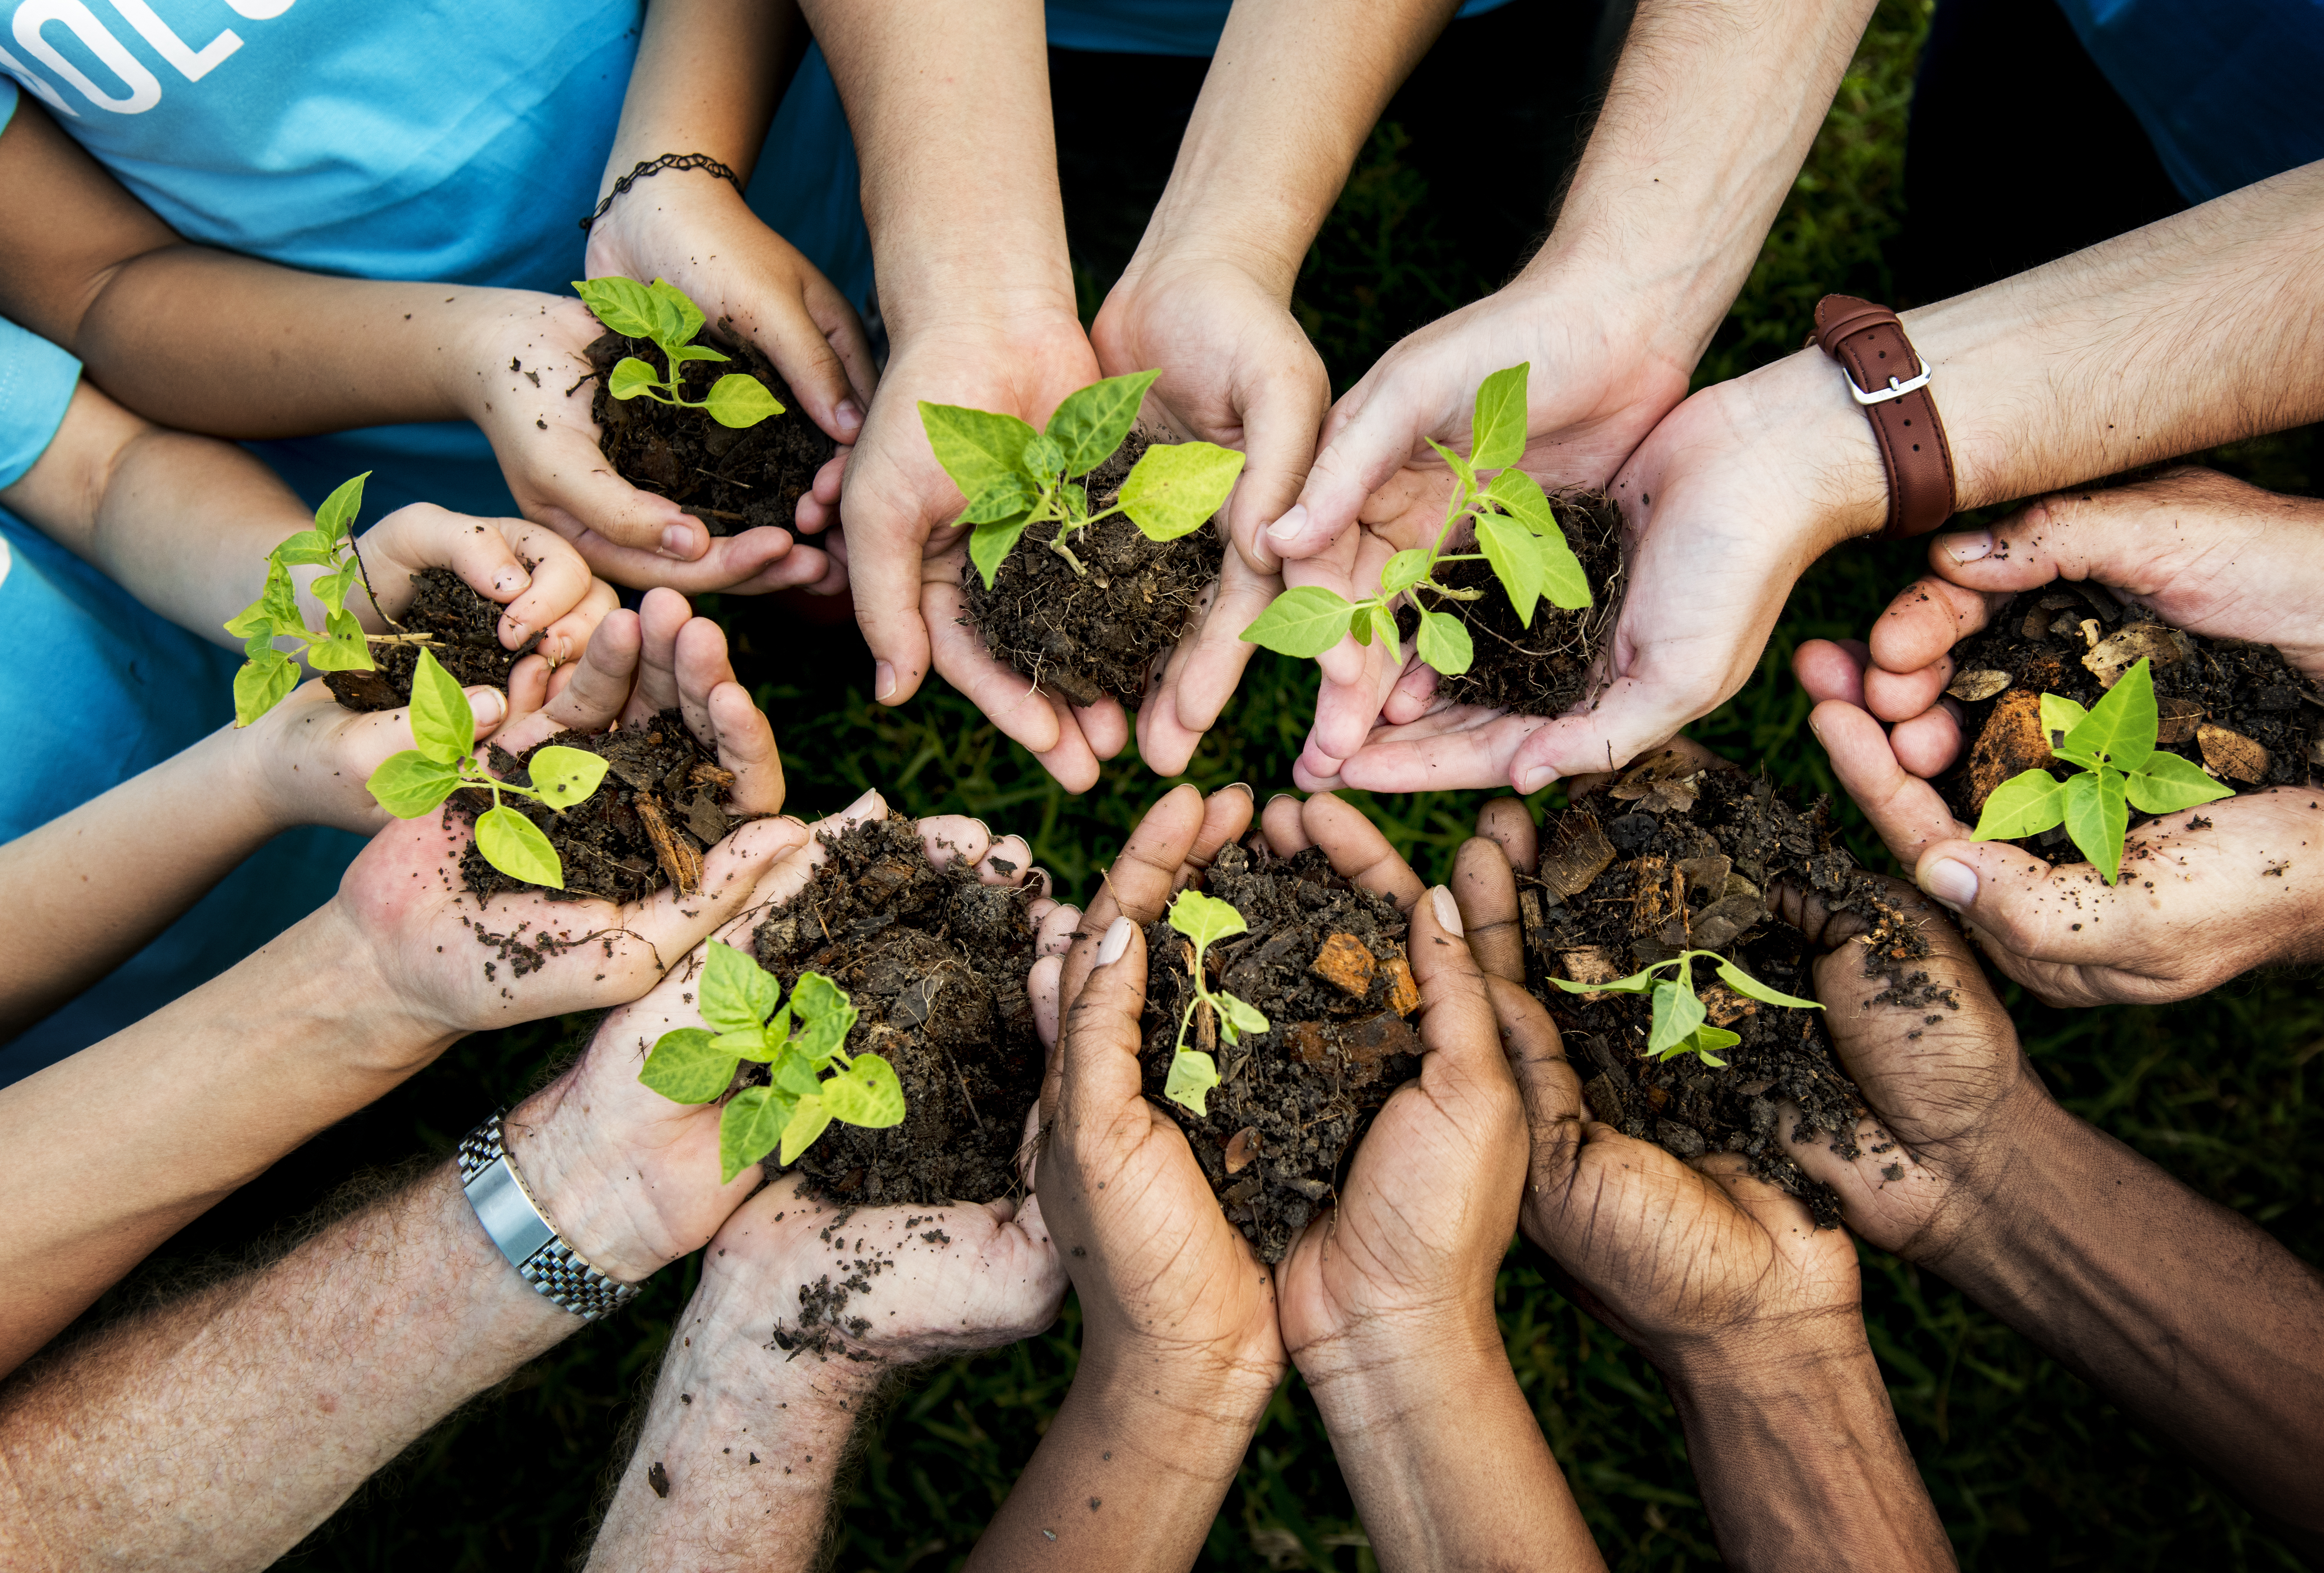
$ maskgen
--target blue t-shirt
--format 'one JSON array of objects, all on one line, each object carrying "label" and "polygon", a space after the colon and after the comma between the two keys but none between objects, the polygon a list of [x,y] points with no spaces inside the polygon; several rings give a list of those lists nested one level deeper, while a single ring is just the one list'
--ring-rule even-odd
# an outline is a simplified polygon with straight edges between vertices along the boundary
[{"label": "blue t-shirt", "polygon": [[[0,843],[25,834],[186,748],[232,717],[231,681],[240,658],[152,614],[112,580],[0,508],[0,728],[14,767],[0,773]],[[362,841],[343,832],[312,827],[279,835],[137,955],[40,1023],[0,1047],[0,1086],[9,1083],[124,1027],[226,968],[328,898]],[[78,380],[79,365],[61,349],[0,319],[0,490],[21,479],[53,440]]]},{"label": "blue t-shirt", "polygon": [[[1057,47],[1098,51],[1204,57],[1214,53],[1231,7],[1231,0],[1046,0],[1047,42]],[[1498,8],[1508,0],[1468,0],[1455,14],[1463,19]]]}]

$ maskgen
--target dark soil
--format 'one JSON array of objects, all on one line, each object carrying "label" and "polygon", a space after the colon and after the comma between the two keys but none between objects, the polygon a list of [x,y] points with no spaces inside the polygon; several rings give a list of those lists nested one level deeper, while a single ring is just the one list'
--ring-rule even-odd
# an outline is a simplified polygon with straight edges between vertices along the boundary
[{"label": "dark soil", "polygon": [[[1742,1036],[1716,1069],[1692,1054],[1665,1061],[1643,1058],[1652,1017],[1650,995],[1570,995],[1545,983],[1551,975],[1578,982],[1611,981],[1690,948],[1716,950],[1774,989],[1814,999],[1806,939],[1767,910],[1765,893],[1785,879],[1873,923],[1866,975],[1889,980],[1883,1000],[1941,1012],[1959,1004],[1913,965],[1929,953],[1924,939],[1838,844],[1826,801],[1801,814],[1766,780],[1727,770],[1693,771],[1669,753],[1648,759],[1609,785],[1586,793],[1545,828],[1539,874],[1518,880],[1529,985],[1555,1018],[1595,1118],[1684,1158],[1721,1151],[1748,1154],[1753,1172],[1802,1198],[1821,1227],[1840,1222],[1835,1194],[1800,1171],[1785,1145],[1821,1138],[1848,1158],[1858,1155],[1853,1134],[1866,1105],[1833,1055],[1823,1013],[1767,1005],[1725,989],[1707,962],[1695,962],[1697,988],[1713,1023]],[[1788,1100],[1803,1112],[1792,1131],[1778,1132],[1778,1105]]]},{"label": "dark soil", "polygon": [[[1615,502],[1600,492],[1558,493],[1551,498],[1560,524],[1586,574],[1594,597],[1591,606],[1571,612],[1543,599],[1537,604],[1529,631],[1522,624],[1485,560],[1457,562],[1439,577],[1454,589],[1482,588],[1486,593],[1475,602],[1444,602],[1430,608],[1456,612],[1467,622],[1475,652],[1474,664],[1459,677],[1439,679],[1437,692],[1449,700],[1543,717],[1563,715],[1594,696],[1593,664],[1618,610],[1625,586],[1621,545],[1622,518]],[[1408,639],[1418,621],[1407,608],[1400,620]]]},{"label": "dark soil", "polygon": [[[567,898],[600,898],[622,904],[642,899],[675,883],[687,894],[698,888],[702,854],[740,821],[727,810],[733,776],[699,744],[674,708],[663,711],[648,725],[584,736],[560,732],[545,743],[601,754],[610,765],[604,782],[589,799],[561,814],[536,801],[510,795],[502,800],[541,827],[561,858]],[[481,899],[503,892],[536,890],[493,867],[471,844],[464,855],[461,870],[467,889]],[[502,779],[530,782],[526,767],[535,749],[518,758],[488,745],[487,764]],[[492,806],[489,792],[466,788],[452,801],[472,816]]]},{"label": "dark soil", "polygon": [[[989,592],[973,563],[964,568],[962,583],[969,625],[982,633],[994,658],[1079,707],[1111,694],[1133,711],[1140,705],[1154,661],[1172,648],[1220,571],[1223,551],[1214,530],[1203,528],[1166,544],[1152,541],[1125,515],[1117,514],[1077,533],[1068,545],[1088,571],[1081,577],[1050,546],[1058,527],[1048,523],[1028,529],[1003,563]],[[1133,433],[1117,454],[1084,477],[1092,514],[1111,506],[1130,467],[1157,437],[1142,430]]]},{"label": "dark soil", "polygon": [[1213,863],[1202,887],[1241,911],[1250,931],[1210,947],[1205,958],[1213,984],[1258,1007],[1272,1027],[1231,1049],[1218,1042],[1208,1008],[1199,1009],[1190,1044],[1215,1054],[1222,1081],[1207,1094],[1207,1119],[1162,1096],[1182,1014],[1194,992],[1187,970],[1193,948],[1163,921],[1147,928],[1149,966],[1142,1062],[1147,1096],[1177,1121],[1225,1211],[1267,1263],[1279,1262],[1319,1206],[1333,1194],[1360,1135],[1392,1091],[1418,1072],[1419,1039],[1407,1019],[1419,1002],[1406,957],[1406,921],[1391,900],[1355,887],[1333,872],[1318,848],[1279,860],[1266,851],[1230,846]]},{"label": "dark soil", "polygon": [[[2141,607],[2123,606],[2097,586],[2075,582],[2020,595],[1995,615],[1987,628],[1953,649],[1954,677],[1947,691],[1961,704],[1963,737],[1971,740],[1957,767],[1937,784],[1957,818],[1974,826],[1992,789],[2026,769],[2049,768],[2062,779],[2073,767],[2054,763],[2039,722],[2039,695],[2054,692],[2089,708],[2107,691],[2098,672],[2126,670],[2141,656],[2148,657],[2160,715],[2159,747],[2209,769],[2226,785],[2239,791],[2307,784],[2318,740],[2324,736],[2324,699],[2319,699],[2272,645],[2216,640],[2171,628]],[[2078,857],[2062,826],[2015,844],[2038,855]],[[2133,826],[2149,819],[2131,810]]]},{"label": "dark soil", "polygon": [[[448,673],[464,687],[484,686],[505,689],[512,665],[540,642],[538,633],[516,652],[504,649],[496,630],[503,610],[445,568],[432,566],[410,576],[415,588],[414,600],[397,626],[400,631],[432,635],[430,648]],[[392,709],[408,704],[420,649],[415,644],[373,644],[374,671],[326,672],[325,682],[344,708],[360,711]]]},{"label": "dark soil", "polygon": [[789,990],[803,971],[818,971],[846,991],[861,1015],[845,1046],[850,1052],[877,1051],[892,1063],[904,1090],[908,1116],[894,1128],[866,1130],[834,1124],[798,1161],[817,1195],[853,1205],[936,1205],[996,1200],[1019,1188],[1016,1162],[1028,1112],[1038,1096],[1045,1064],[1025,985],[1035,957],[1035,930],[1027,914],[1038,886],[985,886],[960,859],[939,870],[927,861],[915,821],[894,816],[825,839],[826,857],[803,891],[773,911],[756,931],[757,958]]},{"label": "dark soil", "polygon": [[643,490],[668,496],[703,522],[712,536],[725,536],[760,526],[792,528],[796,505],[835,449],[835,443],[805,414],[788,384],[754,346],[706,326],[694,340],[729,355],[727,363],[691,362],[684,369],[682,386],[686,398],[700,401],[720,376],[741,372],[757,377],[784,408],[784,412],[745,430],[727,429],[702,411],[671,406],[643,396],[622,402],[610,397],[605,380],[622,357],[634,355],[666,374],[666,359],[650,341],[628,338],[607,330],[587,350],[597,381],[591,415],[602,428],[601,449],[624,479]]}]

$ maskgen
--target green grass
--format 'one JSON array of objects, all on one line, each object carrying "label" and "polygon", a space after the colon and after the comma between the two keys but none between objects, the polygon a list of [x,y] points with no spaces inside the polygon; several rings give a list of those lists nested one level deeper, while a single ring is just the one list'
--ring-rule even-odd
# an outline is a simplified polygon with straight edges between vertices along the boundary
[{"label": "green grass", "polygon": [[[1942,1283],[1865,1251],[1868,1321],[1910,1442],[1965,1565],[1979,1568],[2272,1568],[2295,1565],[2215,1483]],[[2174,1008],[2058,1012],[2011,999],[2036,1065],[2067,1103],[2210,1198],[2245,1212],[2311,1262],[2324,1255],[2324,1122],[2312,1099],[2324,1013],[2307,979],[2260,978]],[[643,1392],[694,1270],[669,1270],[623,1318],[585,1332],[424,1439],[291,1559],[312,1568],[552,1568],[572,1553],[616,1432]],[[898,712],[869,701],[869,659],[851,629],[802,629],[733,600],[724,608],[785,745],[796,810],[819,814],[876,785],[907,812],[969,812],[1028,837],[1066,893],[1084,895],[1162,783],[1124,762],[1085,798],[1070,798],[941,684]],[[1620,1568],[1680,1569],[1717,1560],[1668,1398],[1645,1362],[1550,1288],[1539,1265],[1521,1250],[1501,1273],[1497,1298],[1511,1360],[1610,1563]],[[900,1393],[865,1446],[836,1559],[844,1568],[945,1569],[959,1564],[1070,1383],[1079,1325],[1071,1303],[1057,1328],[1015,1347],[930,1369]],[[1733,375],[1792,350],[1825,290],[1886,293],[1880,246],[1896,231],[1904,116],[1928,0],[1886,0],[1811,160],[1699,381]],[[1460,303],[1457,232],[1397,158],[1396,129],[1379,133],[1304,273],[1297,310],[1342,387],[1386,347],[1388,327]],[[353,1166],[448,1146],[483,1112],[514,1095],[587,1025],[576,1020],[470,1039],[393,1097],[321,1140],[195,1229],[177,1253],[235,1248],[271,1219],[300,1209]],[[1210,1537],[1203,1566],[1222,1568],[1374,1567],[1312,1404],[1295,1378],[1276,1397]],[[1805,794],[1832,790],[1786,662],[1800,639],[1858,633],[1920,563],[1911,546],[1858,546],[1827,558],[1801,581],[1756,682],[1695,731]],[[1312,669],[1264,654],[1188,774],[1206,789],[1245,780],[1265,793],[1286,786],[1313,701]],[[1359,799],[1425,875],[1443,876],[1483,793]],[[2238,473],[2305,491],[2311,443],[2304,437],[2245,445],[2227,458]],[[1875,867],[1887,863],[1843,801],[1850,843]]]}]

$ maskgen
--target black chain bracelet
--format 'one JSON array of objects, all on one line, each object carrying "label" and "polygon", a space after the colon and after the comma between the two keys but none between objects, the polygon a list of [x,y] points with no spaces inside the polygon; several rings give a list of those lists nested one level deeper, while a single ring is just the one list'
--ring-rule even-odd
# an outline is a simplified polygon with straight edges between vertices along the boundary
[{"label": "black chain bracelet", "polygon": [[638,180],[667,170],[706,171],[732,183],[739,193],[745,193],[744,182],[733,169],[711,156],[700,153],[666,154],[641,162],[615,182],[611,191],[578,226],[586,232],[608,212],[614,200],[627,191]]}]

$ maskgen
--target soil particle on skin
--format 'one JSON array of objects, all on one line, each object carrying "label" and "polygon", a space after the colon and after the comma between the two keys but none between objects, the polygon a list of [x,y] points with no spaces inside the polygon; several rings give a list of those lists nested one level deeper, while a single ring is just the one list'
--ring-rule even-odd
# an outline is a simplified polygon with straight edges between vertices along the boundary
[{"label": "soil particle on skin", "polygon": [[[2047,768],[2062,779],[2073,769],[2053,760],[2039,718],[2039,695],[2055,693],[2089,708],[2142,656],[2149,661],[2159,715],[2158,746],[2207,769],[2223,783],[2240,791],[2307,783],[2324,725],[2324,702],[2272,645],[2212,639],[2172,628],[2136,605],[2124,606],[2097,585],[2062,582],[2016,597],[1994,615],[1987,629],[1955,646],[1948,693],[1960,707],[1962,736],[1970,741],[1958,767],[1938,782],[1941,794],[1961,822],[1974,825],[1991,790],[2025,769]],[[2062,826],[2014,844],[2042,856],[2078,857]],[[2133,827],[2149,819],[2132,808]]]},{"label": "soil particle on skin", "polygon": [[[497,628],[503,610],[447,569],[431,566],[410,576],[415,598],[398,624],[399,631],[430,635],[429,648],[451,677],[464,687],[484,686],[505,689],[512,665],[540,642],[538,632],[515,652],[502,646]],[[410,643],[372,644],[374,670],[324,673],[327,685],[344,708],[363,712],[395,708],[409,703],[420,647]]]},{"label": "soil particle on skin", "polygon": [[825,857],[803,890],[770,912],[756,931],[756,956],[788,989],[809,969],[829,977],[848,994],[860,1015],[845,1046],[850,1053],[878,1052],[893,1065],[903,1088],[908,1115],[898,1126],[871,1131],[834,1123],[796,1164],[816,1195],[850,1204],[934,1206],[954,1200],[984,1202],[1008,1196],[1019,1185],[1016,1161],[1028,1112],[1038,1096],[1045,1064],[1025,984],[1035,958],[1035,930],[1027,914],[1039,885],[988,886],[959,858],[939,870],[927,860],[916,821],[894,815],[825,838]]},{"label": "soil particle on skin", "polygon": [[725,536],[762,525],[791,529],[797,504],[836,446],[804,412],[788,384],[755,346],[706,326],[694,341],[729,355],[728,362],[688,362],[681,384],[687,399],[700,402],[721,375],[741,373],[757,377],[785,410],[747,430],[724,427],[701,410],[668,405],[646,396],[615,401],[605,387],[613,368],[623,356],[635,356],[666,374],[665,357],[650,341],[628,338],[607,330],[586,351],[597,379],[591,416],[601,426],[601,449],[622,477],[640,488],[669,497],[703,522],[712,536]]},{"label": "soil particle on skin", "polygon": [[[547,835],[563,862],[564,897],[632,903],[675,883],[685,894],[698,889],[703,854],[742,820],[729,811],[733,776],[702,746],[673,708],[642,725],[595,735],[557,734],[545,743],[599,754],[609,762],[604,781],[589,799],[560,813],[531,800],[504,794],[503,802],[530,818]],[[495,869],[472,844],[463,855],[462,873],[467,890],[483,900],[502,892],[535,889]],[[488,767],[501,778],[528,783],[531,749],[519,759],[488,744]],[[451,806],[471,817],[491,807],[490,792],[466,788],[454,796]]]},{"label": "soil particle on skin", "polygon": [[[1821,1227],[1839,1223],[1837,1195],[1800,1171],[1787,1147],[1817,1139],[1852,1160],[1858,1119],[1868,1107],[1833,1054],[1823,1012],[1772,1006],[1726,989],[1706,962],[1695,962],[1697,988],[1712,1023],[1741,1035],[1720,1069],[1690,1054],[1668,1061],[1643,1058],[1653,1015],[1650,995],[1570,995],[1545,981],[1610,982],[1689,949],[1716,950],[1776,991],[1816,998],[1806,938],[1769,911],[1766,893],[1784,879],[1868,921],[1865,975],[1886,984],[1871,1002],[1936,1011],[1958,1009],[1957,995],[1932,985],[1922,963],[1930,952],[1914,921],[1887,902],[1882,885],[1839,847],[1826,801],[1800,813],[1766,780],[1727,770],[1696,770],[1674,754],[1659,754],[1581,797],[1544,828],[1539,871],[1517,882],[1529,987],[1556,1019],[1593,1117],[1686,1159],[1718,1151],[1748,1155],[1753,1173],[1801,1198]],[[1803,1111],[1793,1129],[1779,1130],[1778,1106],[1788,1101]]]},{"label": "soil particle on skin", "polygon": [[1182,1015],[1194,991],[1187,970],[1193,949],[1164,920],[1147,928],[1149,964],[1141,1062],[1147,1096],[1178,1122],[1229,1219],[1243,1230],[1262,1262],[1278,1263],[1319,1206],[1333,1194],[1358,1141],[1390,1093],[1418,1072],[1420,1043],[1410,1017],[1419,1004],[1406,954],[1407,921],[1389,899],[1353,887],[1313,847],[1283,860],[1264,850],[1229,846],[1208,870],[1202,887],[1241,912],[1249,931],[1210,946],[1204,957],[1212,988],[1235,995],[1268,1015],[1271,1028],[1231,1048],[1220,1041],[1207,1005],[1198,1008],[1188,1044],[1214,1053],[1222,1080],[1206,1095],[1207,1118],[1162,1096]]},{"label": "soil particle on skin", "polygon": [[[1591,586],[1593,604],[1572,612],[1544,599],[1537,603],[1530,630],[1520,624],[1505,591],[1484,560],[1457,562],[1438,576],[1451,588],[1484,590],[1477,601],[1431,606],[1462,616],[1471,633],[1476,660],[1467,673],[1439,680],[1437,693],[1454,703],[1492,707],[1526,715],[1556,717],[1593,698],[1593,666],[1617,615],[1626,586],[1621,546],[1622,519],[1618,505],[1601,492],[1559,493],[1551,499],[1558,520]],[[1399,621],[1407,640],[1417,628],[1417,617],[1406,607]]]},{"label": "soil particle on skin", "polygon": [[[1001,565],[989,591],[973,563],[964,565],[962,580],[967,625],[980,632],[995,659],[1080,707],[1111,694],[1133,711],[1143,699],[1155,659],[1173,647],[1219,575],[1223,551],[1214,529],[1203,528],[1165,544],[1150,541],[1126,515],[1117,514],[1075,534],[1067,544],[1087,572],[1080,576],[1051,546],[1058,527],[1049,523],[1029,528]],[[1112,506],[1130,469],[1158,435],[1134,431],[1117,454],[1083,477],[1093,514]]]}]

